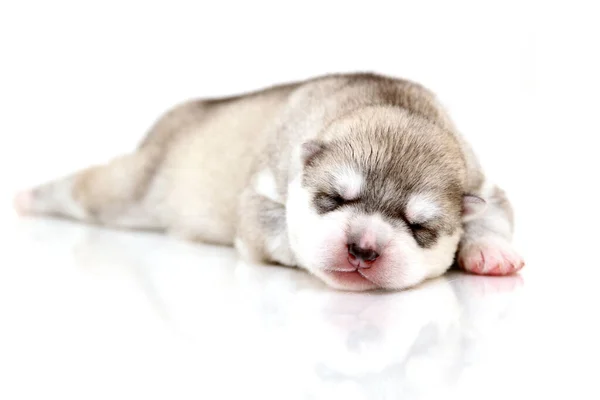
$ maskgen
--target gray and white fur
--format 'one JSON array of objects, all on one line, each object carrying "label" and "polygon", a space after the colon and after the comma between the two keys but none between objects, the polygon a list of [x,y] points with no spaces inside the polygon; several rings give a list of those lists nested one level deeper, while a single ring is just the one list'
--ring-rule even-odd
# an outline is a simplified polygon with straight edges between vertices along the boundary
[{"label": "gray and white fur", "polygon": [[160,230],[189,239],[234,246],[248,260],[302,267],[333,287],[346,290],[403,289],[442,274],[457,260],[461,268],[474,273],[500,275],[514,273],[524,265],[510,243],[514,223],[510,204],[502,190],[487,181],[474,153],[431,92],[416,83],[373,74],[347,74],[326,76],[230,98],[191,101],[178,106],[160,118],[134,152],[16,195],[15,206],[21,214],[50,214],[113,227]]}]

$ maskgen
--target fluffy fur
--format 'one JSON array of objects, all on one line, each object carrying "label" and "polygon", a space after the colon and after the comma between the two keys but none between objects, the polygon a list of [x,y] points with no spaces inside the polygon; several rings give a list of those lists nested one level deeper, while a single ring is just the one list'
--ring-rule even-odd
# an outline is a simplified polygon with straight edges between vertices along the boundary
[{"label": "fluffy fur", "polygon": [[354,290],[406,288],[445,272],[452,264],[458,251],[458,263],[468,271],[486,274],[508,274],[522,268],[523,262],[510,244],[512,232],[512,209],[502,190],[487,182],[474,154],[430,91],[415,83],[372,74],[351,74],[328,76],[225,99],[199,100],[182,104],[161,117],[135,152],[19,194],[14,202],[21,213],[58,215],[113,227],[162,230],[190,239],[235,246],[244,258],[304,268],[335,288]]}]

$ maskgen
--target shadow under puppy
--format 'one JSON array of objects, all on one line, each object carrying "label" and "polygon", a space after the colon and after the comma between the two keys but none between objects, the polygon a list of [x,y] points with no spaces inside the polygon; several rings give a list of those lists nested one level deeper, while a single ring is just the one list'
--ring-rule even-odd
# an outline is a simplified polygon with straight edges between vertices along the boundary
[{"label": "shadow under puppy", "polygon": [[18,194],[14,203],[21,214],[51,214],[119,228],[158,229],[190,239],[234,246],[248,260],[303,267],[332,287],[349,290],[402,289],[443,274],[457,258],[460,267],[472,273],[498,275],[514,273],[524,265],[510,243],[513,226],[512,209],[503,191],[487,180],[472,150],[431,92],[417,83],[374,74],[340,74],[279,86],[231,98],[192,101],[179,105],[159,119],[135,152]]}]

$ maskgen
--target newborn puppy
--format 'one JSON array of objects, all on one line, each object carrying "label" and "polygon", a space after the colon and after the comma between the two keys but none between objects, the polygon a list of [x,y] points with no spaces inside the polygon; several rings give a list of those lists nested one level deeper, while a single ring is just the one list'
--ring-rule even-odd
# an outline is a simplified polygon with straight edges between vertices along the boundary
[{"label": "newborn puppy", "polygon": [[514,273],[524,265],[510,243],[512,232],[512,210],[502,190],[487,181],[474,154],[431,92],[416,83],[373,74],[349,74],[327,76],[230,98],[190,101],[175,108],[160,118],[135,152],[18,194],[14,203],[21,214],[51,214],[119,228],[158,229],[190,239],[235,246],[245,259],[302,267],[336,289],[356,290],[406,288],[444,273],[456,259],[462,268],[473,273],[499,275]]}]

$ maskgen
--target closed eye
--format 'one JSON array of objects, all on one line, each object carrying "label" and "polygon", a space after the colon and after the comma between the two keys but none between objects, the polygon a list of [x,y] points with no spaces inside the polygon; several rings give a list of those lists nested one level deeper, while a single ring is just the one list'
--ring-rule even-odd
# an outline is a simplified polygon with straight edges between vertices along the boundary
[{"label": "closed eye", "polygon": [[409,223],[408,225],[411,231],[413,236],[419,245],[426,248],[430,246],[437,240],[438,236],[438,232],[434,229],[428,227],[422,224],[416,223]]},{"label": "closed eye", "polygon": [[412,231],[417,231],[421,230],[426,229],[424,225],[417,223],[409,223],[409,226]]},{"label": "closed eye", "polygon": [[348,200],[337,194],[330,194],[321,192],[315,195],[314,203],[319,213],[324,213],[331,212],[344,205],[355,202],[359,199]]}]

